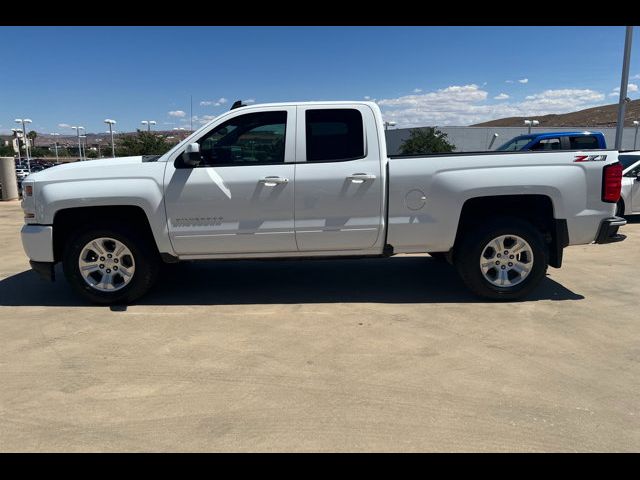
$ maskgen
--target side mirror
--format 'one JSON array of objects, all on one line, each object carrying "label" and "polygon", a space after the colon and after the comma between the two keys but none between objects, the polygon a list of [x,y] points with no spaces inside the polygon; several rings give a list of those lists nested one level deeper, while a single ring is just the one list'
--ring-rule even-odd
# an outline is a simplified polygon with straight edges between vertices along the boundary
[{"label": "side mirror", "polygon": [[200,147],[198,143],[192,143],[188,144],[185,150],[182,155],[182,160],[185,165],[192,167],[198,166],[201,162],[202,158],[200,154]]}]

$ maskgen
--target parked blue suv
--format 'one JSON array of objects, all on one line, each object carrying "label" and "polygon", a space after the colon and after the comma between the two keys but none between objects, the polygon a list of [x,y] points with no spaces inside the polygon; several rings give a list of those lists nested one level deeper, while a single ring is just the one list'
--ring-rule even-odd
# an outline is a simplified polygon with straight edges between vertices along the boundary
[{"label": "parked blue suv", "polygon": [[600,132],[594,132],[584,131],[582,132],[563,132],[541,133],[522,135],[516,137],[499,147],[496,151],[530,151],[553,150],[577,150],[600,149],[607,149],[604,135]]}]

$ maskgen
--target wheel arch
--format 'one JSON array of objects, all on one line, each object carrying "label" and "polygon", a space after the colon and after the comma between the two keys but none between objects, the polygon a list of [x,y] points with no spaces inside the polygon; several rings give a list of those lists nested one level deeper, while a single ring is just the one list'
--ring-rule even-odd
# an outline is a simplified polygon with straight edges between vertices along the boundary
[{"label": "wheel arch", "polygon": [[141,207],[132,205],[120,205],[116,206],[94,206],[67,208],[57,211],[54,216],[53,223],[53,243],[54,261],[60,261],[67,241],[74,232],[83,225],[90,224],[119,222],[138,231],[160,252],[160,247],[153,233],[150,222],[145,212]]},{"label": "wheel arch", "polygon": [[559,268],[562,262],[562,249],[569,244],[567,222],[563,219],[556,219],[554,213],[554,205],[552,200],[549,196],[542,194],[519,194],[514,195],[501,195],[473,197],[465,200],[461,210],[455,238],[453,252],[459,244],[463,235],[467,232],[477,227],[489,219],[501,216],[517,218],[528,222],[541,233],[548,250],[549,265]]}]

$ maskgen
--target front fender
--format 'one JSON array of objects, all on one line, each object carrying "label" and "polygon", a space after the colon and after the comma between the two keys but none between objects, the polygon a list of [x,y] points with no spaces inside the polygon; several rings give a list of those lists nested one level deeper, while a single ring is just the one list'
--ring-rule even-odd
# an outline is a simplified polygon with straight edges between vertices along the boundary
[{"label": "front fender", "polygon": [[58,182],[37,186],[36,191],[36,216],[38,223],[46,225],[53,225],[55,214],[62,210],[71,208],[117,206],[136,206],[143,210],[147,218],[157,245],[160,252],[174,253],[168,238],[166,216],[162,188],[154,179],[128,178],[116,178],[112,179],[104,179]]}]

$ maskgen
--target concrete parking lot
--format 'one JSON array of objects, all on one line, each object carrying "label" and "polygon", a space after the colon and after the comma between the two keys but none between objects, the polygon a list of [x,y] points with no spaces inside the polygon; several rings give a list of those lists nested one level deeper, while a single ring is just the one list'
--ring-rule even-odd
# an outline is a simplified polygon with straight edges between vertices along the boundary
[{"label": "concrete parking lot", "polygon": [[73,294],[58,268],[58,281],[47,284],[30,271],[18,237],[22,216],[18,201],[0,203],[0,451],[639,451],[640,439],[640,220],[623,227],[627,240],[619,244],[578,246],[566,249],[564,268],[551,270],[540,288],[527,301],[499,304],[480,301],[467,292],[451,267],[420,254],[382,260],[229,262],[187,263],[168,267],[156,289],[133,306],[114,308],[90,306]]}]

